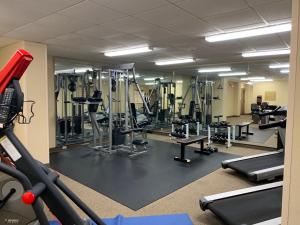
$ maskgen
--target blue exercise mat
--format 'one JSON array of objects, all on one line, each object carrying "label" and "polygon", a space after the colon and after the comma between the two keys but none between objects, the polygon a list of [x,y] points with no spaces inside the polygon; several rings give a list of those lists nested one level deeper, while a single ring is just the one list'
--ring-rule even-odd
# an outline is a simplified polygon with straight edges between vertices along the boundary
[{"label": "blue exercise mat", "polygon": [[[106,224],[107,225],[193,225],[192,221],[191,220],[187,214],[173,214],[171,215],[152,216],[134,217],[129,217],[127,218],[121,215],[119,215],[114,218],[107,219],[103,219],[103,220]],[[60,223],[56,221],[52,221],[51,220],[50,225],[60,225]]]}]

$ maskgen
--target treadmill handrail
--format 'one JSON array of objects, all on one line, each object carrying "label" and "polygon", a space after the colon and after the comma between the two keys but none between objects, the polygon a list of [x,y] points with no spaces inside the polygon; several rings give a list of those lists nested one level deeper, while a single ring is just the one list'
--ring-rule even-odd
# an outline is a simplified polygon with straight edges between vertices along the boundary
[{"label": "treadmill handrail", "polygon": [[282,217],[277,217],[279,218],[276,218],[262,222],[254,224],[255,225],[281,225],[281,223]]},{"label": "treadmill handrail", "polygon": [[222,166],[226,166],[230,163],[239,161],[251,159],[261,157],[267,156],[275,154],[278,154],[283,152],[283,149],[282,149],[272,152],[265,153],[259,154],[248,156],[237,158],[226,160],[222,162]]},{"label": "treadmill handrail", "polygon": [[277,166],[264,169],[251,172],[250,175],[252,174],[256,174],[257,175],[263,173],[269,172],[277,170],[282,170],[284,169],[284,165],[279,165],[281,166]]},{"label": "treadmill handrail", "polygon": [[212,202],[218,200],[229,198],[242,195],[251,193],[279,187],[283,186],[283,182],[281,180],[280,182],[276,182],[268,184],[247,188],[232,191],[216,194],[212,195],[203,197],[200,201],[200,205],[203,210],[205,210],[207,205]]},{"label": "treadmill handrail", "polygon": [[283,176],[284,166],[285,165],[279,165],[281,166],[276,166],[268,168],[255,171],[252,172],[248,174],[249,179],[255,179],[253,180],[258,181],[270,179],[270,177],[274,178],[276,177]]}]

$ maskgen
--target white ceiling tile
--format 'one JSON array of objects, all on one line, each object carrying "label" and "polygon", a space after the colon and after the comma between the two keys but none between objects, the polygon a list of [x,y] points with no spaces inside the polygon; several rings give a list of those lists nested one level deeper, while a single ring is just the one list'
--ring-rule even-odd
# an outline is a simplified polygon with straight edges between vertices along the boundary
[{"label": "white ceiling tile", "polygon": [[80,2],[85,1],[83,0],[40,0],[25,0],[27,1],[21,0],[11,0],[19,3],[17,4],[23,4],[25,3],[27,8],[31,8],[41,12],[49,14],[66,8],[77,4]]},{"label": "white ceiling tile", "polygon": [[223,30],[229,29],[233,29],[241,27],[245,27],[255,25],[264,25],[264,23],[260,17],[251,9],[243,9],[245,10],[241,10],[228,13],[212,17],[205,18],[206,21],[211,24],[220,29],[225,29]]},{"label": "white ceiling tile", "polygon": [[35,23],[44,27],[58,36],[64,34],[71,32],[74,32],[78,30],[92,26],[92,25],[86,22],[80,20],[80,18],[74,19],[69,18],[65,16],[57,14],[52,14],[48,16],[38,20]]},{"label": "white ceiling tile", "polygon": [[156,28],[157,27],[144,21],[138,18],[130,16],[111,22],[106,23],[103,25],[108,26],[115,30],[126,33],[133,33],[149,29],[154,28]]},{"label": "white ceiling tile", "polygon": [[274,1],[279,1],[277,0],[246,0],[247,2],[250,6],[254,6],[260,4],[270,3]]},{"label": "white ceiling tile", "polygon": [[149,29],[134,33],[134,35],[141,37],[145,39],[153,41],[162,39],[172,37],[177,35],[177,34],[168,30],[161,28],[156,28],[154,29]]},{"label": "white ceiling tile", "polygon": [[157,8],[165,4],[167,4],[166,1],[162,0],[116,0],[93,0],[93,1],[102,5],[104,5],[113,9],[117,11],[126,13],[130,15],[134,15],[134,14],[150,10],[156,8]]},{"label": "white ceiling tile", "polygon": [[108,39],[110,41],[117,43],[128,45],[137,45],[135,46],[142,44],[147,44],[147,40],[141,37],[136,36],[131,34],[120,34],[122,35],[115,36]]},{"label": "white ceiling tile", "polygon": [[189,23],[189,21],[194,19],[194,17],[190,15],[190,14],[179,8],[175,6],[170,4],[171,5],[167,5],[142,13],[136,14],[135,17],[137,17],[143,20],[156,25],[164,27],[168,27],[174,25],[178,23],[185,23],[183,22]]},{"label": "white ceiling tile", "polygon": [[96,25],[95,26],[77,31],[76,33],[80,35],[90,37],[102,39],[108,39],[112,37],[118,36],[125,33],[115,30],[108,26],[104,26]]},{"label": "white ceiling tile", "polygon": [[[6,33],[4,37],[0,37],[0,47],[13,43],[18,39],[39,42],[48,44],[49,53],[56,56],[79,59],[77,60],[115,64],[133,61],[137,62],[137,68],[145,68],[153,70],[162,70],[168,72],[182,68],[190,74],[195,72],[199,63],[228,63],[232,61],[241,61],[248,65],[246,60],[241,58],[241,52],[248,49],[254,49],[261,50],[271,48],[279,48],[286,47],[289,42],[290,37],[289,33],[217,43],[207,43],[201,36],[206,33],[215,32],[215,28],[232,30],[242,26],[250,27],[261,23],[257,16],[249,9],[248,4],[259,12],[269,22],[290,19],[291,0],[281,0],[50,0],[2,0],[0,4],[0,34]],[[110,58],[104,56],[103,51],[134,46],[148,44],[154,48],[153,52],[125,57]],[[201,60],[195,64],[179,65],[162,69],[155,66],[153,62],[159,59],[186,57],[194,57]]]},{"label": "white ceiling tile", "polygon": [[283,41],[287,44],[290,45],[291,37],[291,36],[290,32],[284,32],[286,33],[281,33],[277,34],[281,39]]},{"label": "white ceiling tile", "polygon": [[88,23],[98,24],[102,24],[108,21],[115,20],[120,18],[125,17],[125,14],[115,11],[102,5],[97,4],[91,0],[87,0],[80,3],[66,9],[58,12],[59,14],[64,15],[70,18],[90,22]]},{"label": "white ceiling tile", "polygon": [[91,52],[102,52],[115,48],[120,48],[125,46],[123,45],[109,40],[105,40],[88,37],[77,35],[79,34],[68,34],[56,38],[47,40],[45,41],[47,44],[63,46],[70,47],[78,49],[79,48],[84,52],[88,51]]},{"label": "white ceiling tile", "polygon": [[209,24],[205,22],[203,22],[198,19],[194,17],[188,17],[188,19],[183,18],[182,20],[178,21],[177,22],[177,23],[173,25],[167,26],[168,29],[176,33],[183,34],[187,36],[202,36],[207,33],[215,32],[217,31],[214,27]]},{"label": "white ceiling tile", "polygon": [[14,0],[8,0],[10,1],[3,0],[5,1],[0,1],[0,31],[1,33],[5,32],[10,31],[20,26],[24,25],[42,17],[47,15],[47,12],[40,11],[33,7],[28,7],[28,5],[26,5],[26,1]]},{"label": "white ceiling tile", "polygon": [[41,42],[51,38],[53,38],[57,36],[57,33],[50,29],[48,29],[45,27],[41,25],[34,23],[30,23],[5,34],[6,38],[7,37],[17,38],[22,40],[23,39],[28,41]]},{"label": "white ceiling tile", "polygon": [[167,47],[170,49],[177,49],[179,48],[188,50],[197,48],[199,46],[201,39],[196,37],[190,37],[182,35],[178,36],[173,36],[163,39],[158,40],[154,42],[155,45],[164,48],[162,47]]},{"label": "white ceiling tile", "polygon": [[188,0],[167,0],[168,2],[175,3],[186,1]]},{"label": "white ceiling tile", "polygon": [[206,17],[220,14],[243,9],[248,7],[244,0],[225,0],[227,1],[221,0],[187,0],[182,2],[176,3],[178,6],[188,11],[194,15],[200,18],[202,18]]},{"label": "white ceiling tile", "polygon": [[263,17],[266,21],[271,22],[282,20],[289,20],[291,17],[291,12],[292,6],[290,1],[275,1],[277,2],[273,2],[270,4],[262,4],[254,6],[254,7]]},{"label": "white ceiling tile", "polygon": [[275,49],[286,48],[286,46],[282,40],[275,34],[271,35],[256,37],[244,39],[241,39],[240,42],[246,47],[250,49],[261,50]]},{"label": "white ceiling tile", "polygon": [[56,38],[47,40],[46,42],[50,44],[56,44],[70,46],[75,46],[80,47],[84,45],[87,46],[95,46],[100,43],[101,43],[101,40],[94,39],[85,37],[80,37],[82,36],[75,34],[71,33],[69,34],[63,35]]}]

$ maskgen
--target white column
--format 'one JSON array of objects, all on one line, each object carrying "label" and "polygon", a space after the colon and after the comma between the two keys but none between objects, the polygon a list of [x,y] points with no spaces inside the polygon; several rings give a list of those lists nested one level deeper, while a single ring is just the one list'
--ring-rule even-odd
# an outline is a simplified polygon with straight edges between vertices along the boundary
[{"label": "white column", "polygon": [[300,32],[299,28],[300,24],[300,0],[293,0],[292,13],[292,17],[293,29],[291,37],[291,48],[290,63],[289,86],[288,90],[289,94],[288,109],[288,119],[286,136],[285,155],[284,182],[282,217],[282,225],[295,225],[299,224],[300,218],[299,208],[300,202],[300,178],[299,174],[300,168],[300,137],[299,139],[300,131],[300,100],[299,102],[300,94]]}]

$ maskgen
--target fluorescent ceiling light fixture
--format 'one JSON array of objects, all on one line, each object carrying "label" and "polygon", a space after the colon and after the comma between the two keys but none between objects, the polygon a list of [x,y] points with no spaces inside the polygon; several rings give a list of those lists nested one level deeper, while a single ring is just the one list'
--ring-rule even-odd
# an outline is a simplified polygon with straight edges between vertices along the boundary
[{"label": "fluorescent ceiling light fixture", "polygon": [[197,71],[200,73],[208,73],[223,72],[227,72],[231,71],[231,67],[209,67],[207,68],[201,68]]},{"label": "fluorescent ceiling light fixture", "polygon": [[271,82],[274,80],[272,79],[265,79],[261,80],[250,80],[250,82]]},{"label": "fluorescent ceiling light fixture", "polygon": [[152,85],[155,85],[157,83],[153,82],[150,82],[152,83],[145,83],[145,85],[150,85],[148,86]]},{"label": "fluorescent ceiling light fixture", "polygon": [[157,79],[163,80],[165,78],[161,77],[154,77],[156,78],[152,77],[154,78],[144,78],[144,81],[153,81]]},{"label": "fluorescent ceiling light fixture", "polygon": [[196,61],[192,58],[187,58],[183,59],[176,59],[172,60],[160,61],[155,62],[155,65],[162,66],[166,65],[181,64],[194,62]]},{"label": "fluorescent ceiling light fixture", "polygon": [[250,37],[259,36],[277,33],[286,32],[291,31],[292,25],[291,27],[291,23],[284,23],[286,24],[273,25],[264,27],[260,27],[251,29],[243,30],[238,30],[240,31],[226,33],[213,35],[205,37],[206,42],[214,42],[225,41],[229,40],[246,38]]},{"label": "fluorescent ceiling light fixture", "polygon": [[252,82],[248,82],[245,84],[249,85],[253,85],[253,83]]},{"label": "fluorescent ceiling light fixture", "polygon": [[256,80],[261,80],[265,79],[265,77],[259,76],[255,77],[253,77],[241,78],[242,81]]},{"label": "fluorescent ceiling light fixture", "polygon": [[66,69],[64,70],[59,70],[55,71],[55,74],[73,74],[74,73],[74,69]]},{"label": "fluorescent ceiling light fixture", "polygon": [[[123,74],[119,76],[121,77],[119,78],[123,78],[127,76]],[[137,74],[136,73],[135,78],[140,78],[141,76]],[[128,75],[128,78],[132,79],[133,77],[133,75]]]},{"label": "fluorescent ceiling light fixture", "polygon": [[279,71],[281,72],[280,73],[284,74],[288,74],[290,72],[289,69],[283,69]]},{"label": "fluorescent ceiling light fixture", "polygon": [[75,73],[84,73],[88,71],[92,71],[94,69],[90,67],[85,67],[83,68],[75,68]]},{"label": "fluorescent ceiling light fixture", "polygon": [[242,53],[242,56],[246,58],[249,57],[256,57],[267,56],[282,55],[286,55],[290,54],[290,49],[277,49],[273,50],[259,51],[250,52],[246,52]]},{"label": "fluorescent ceiling light fixture", "polygon": [[181,80],[177,80],[176,83],[181,84],[184,82]]},{"label": "fluorescent ceiling light fixture", "polygon": [[125,49],[116,50],[112,51],[105,52],[104,55],[110,57],[118,56],[129,55],[133,54],[144,53],[152,51],[153,49],[149,48],[151,47],[145,46],[144,47],[140,47]]},{"label": "fluorescent ceiling light fixture", "polygon": [[269,67],[270,69],[285,68],[289,68],[290,67],[289,63],[284,63],[280,64],[282,63],[278,63],[276,64],[270,64]]},{"label": "fluorescent ceiling light fixture", "polygon": [[248,74],[245,72],[230,72],[228,73],[221,73],[217,75],[220,77],[235,76],[243,76]]}]

